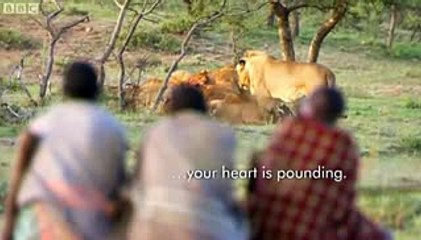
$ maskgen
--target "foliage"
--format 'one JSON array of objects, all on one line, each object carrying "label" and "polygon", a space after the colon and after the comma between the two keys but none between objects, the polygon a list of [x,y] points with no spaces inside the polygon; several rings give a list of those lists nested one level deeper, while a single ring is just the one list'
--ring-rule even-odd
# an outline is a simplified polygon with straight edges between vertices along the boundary
[{"label": "foliage", "polygon": [[183,34],[187,32],[190,29],[194,22],[194,19],[190,16],[185,14],[183,15],[182,15],[178,18],[174,19],[170,19],[166,20],[161,23],[159,28],[160,28],[162,33],[168,33]]},{"label": "foliage", "polygon": [[[136,32],[133,36],[128,46],[129,49],[146,48],[146,49],[173,53],[178,52],[181,44],[181,41],[172,34],[165,34],[156,29],[145,28],[140,31]],[[122,35],[125,36],[125,34]]]},{"label": "foliage", "polygon": [[413,9],[406,11],[406,13],[401,25],[402,28],[405,29],[412,31],[412,33],[410,37],[410,40],[414,40],[411,38],[414,38],[417,31],[420,32],[421,30],[421,7],[418,9]]},{"label": "foliage", "polygon": [[80,9],[81,8],[74,6],[72,6],[67,9],[66,9],[64,13],[67,15],[72,16],[81,16],[88,15],[89,13],[89,11]]},{"label": "foliage", "polygon": [[421,109],[421,101],[417,101],[411,98],[412,99],[408,99],[405,103],[404,107],[408,109]]},{"label": "foliage", "polygon": [[409,152],[417,153],[421,153],[421,137],[417,136],[409,136],[407,137],[403,137],[400,141],[400,148]]},{"label": "foliage", "polygon": [[17,50],[32,49],[38,48],[42,45],[37,41],[32,38],[30,38],[17,31],[3,28],[0,28],[0,48],[11,49],[19,49]]},{"label": "foliage", "polygon": [[401,59],[416,59],[421,60],[421,44],[417,43],[410,44],[406,44],[398,43],[400,44],[396,44],[390,52],[390,55],[393,57]]},{"label": "foliage", "polygon": [[370,0],[368,1],[359,1],[351,7],[348,15],[347,16],[346,20],[347,25],[352,27],[366,32],[372,34],[373,38],[377,38],[381,34],[382,30],[381,24],[385,21],[386,17],[384,14],[385,10],[384,3],[380,0]]}]

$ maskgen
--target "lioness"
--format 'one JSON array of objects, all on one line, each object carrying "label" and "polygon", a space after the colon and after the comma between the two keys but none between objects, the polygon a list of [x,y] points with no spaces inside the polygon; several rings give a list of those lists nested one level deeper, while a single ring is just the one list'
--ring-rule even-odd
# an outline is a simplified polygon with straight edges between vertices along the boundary
[{"label": "lioness", "polygon": [[261,51],[248,51],[235,67],[239,77],[238,84],[243,89],[249,90],[252,95],[264,96],[281,99],[286,102],[293,102],[302,97],[307,95],[317,88],[322,86],[333,87],[335,84],[335,76],[331,70],[324,66],[314,63],[302,63],[282,61],[275,58]]}]

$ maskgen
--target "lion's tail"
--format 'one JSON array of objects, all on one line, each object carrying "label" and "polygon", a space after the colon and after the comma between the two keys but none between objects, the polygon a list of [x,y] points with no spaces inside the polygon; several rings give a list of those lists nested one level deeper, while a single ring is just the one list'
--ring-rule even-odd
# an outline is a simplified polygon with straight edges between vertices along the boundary
[{"label": "lion's tail", "polygon": [[336,83],[336,78],[334,73],[330,71],[329,70],[327,77],[327,85],[330,89],[331,88],[335,87]]}]

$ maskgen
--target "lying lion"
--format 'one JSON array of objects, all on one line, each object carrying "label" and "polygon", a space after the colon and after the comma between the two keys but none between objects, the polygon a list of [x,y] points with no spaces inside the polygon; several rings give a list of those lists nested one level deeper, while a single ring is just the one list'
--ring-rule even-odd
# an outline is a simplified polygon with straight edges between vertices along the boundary
[{"label": "lying lion", "polygon": [[292,109],[281,100],[265,97],[257,98],[253,96],[243,96],[245,95],[234,98],[230,98],[214,100],[209,103],[210,113],[212,116],[221,120],[234,124],[274,124],[286,117],[294,115],[294,110]]}]

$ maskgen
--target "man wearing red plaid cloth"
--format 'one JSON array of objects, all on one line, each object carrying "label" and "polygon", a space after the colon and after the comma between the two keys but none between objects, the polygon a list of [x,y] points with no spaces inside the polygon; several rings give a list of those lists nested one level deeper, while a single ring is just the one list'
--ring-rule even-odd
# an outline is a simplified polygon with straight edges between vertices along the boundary
[{"label": "man wearing red plaid cloth", "polygon": [[289,240],[383,240],[392,238],[390,234],[366,218],[356,207],[356,183],[359,165],[359,154],[355,143],[349,133],[335,127],[336,120],[343,114],[344,102],[342,95],[338,90],[330,88],[324,88],[316,91],[304,101],[300,108],[298,117],[291,119],[286,119],[275,133],[268,147],[256,164],[259,170],[259,178],[249,186],[249,208],[252,227],[253,239],[266,240],[276,239]]}]

